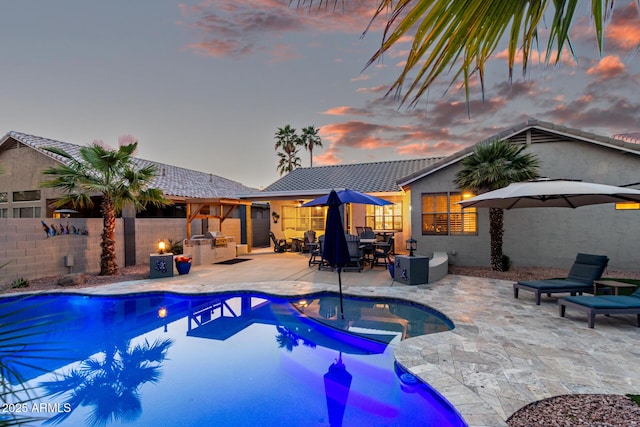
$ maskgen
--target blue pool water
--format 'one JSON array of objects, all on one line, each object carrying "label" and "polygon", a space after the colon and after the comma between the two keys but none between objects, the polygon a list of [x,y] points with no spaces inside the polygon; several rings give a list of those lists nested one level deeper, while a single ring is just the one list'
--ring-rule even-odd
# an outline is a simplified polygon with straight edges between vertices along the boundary
[{"label": "blue pool water", "polygon": [[445,316],[428,308],[396,300],[344,298],[344,320],[337,295],[328,293],[292,298],[243,293],[188,296],[165,293],[109,297],[70,295],[45,295],[13,300],[4,299],[0,304],[0,367],[14,390],[5,397],[0,419],[31,417],[40,418],[31,425],[102,426],[128,424],[138,426],[386,426],[465,426],[464,421],[444,398],[394,363],[393,347],[403,338],[451,329],[453,325]]}]

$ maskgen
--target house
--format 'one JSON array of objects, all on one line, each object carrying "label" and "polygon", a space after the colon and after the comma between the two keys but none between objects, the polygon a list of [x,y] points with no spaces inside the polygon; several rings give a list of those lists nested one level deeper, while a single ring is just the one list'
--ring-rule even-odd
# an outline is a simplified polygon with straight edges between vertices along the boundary
[{"label": "house", "polygon": [[[59,217],[51,203],[62,194],[56,189],[38,187],[40,183],[45,177],[41,174],[44,169],[64,163],[64,158],[46,150],[47,146],[61,149],[78,159],[82,146],[32,135],[11,131],[0,140],[0,160],[5,172],[0,179],[0,218],[54,218]],[[187,234],[191,234],[191,224],[194,219],[210,219],[222,222],[229,217],[236,207],[250,206],[249,202],[237,199],[236,194],[254,190],[237,182],[209,173],[200,172],[138,158],[133,159],[141,167],[152,165],[158,170],[158,174],[149,185],[162,190],[167,198],[173,201],[173,205],[163,208],[150,207],[142,212],[123,212],[123,216],[136,217],[154,217],[187,218]],[[94,208],[85,210],[76,216],[100,217],[99,202],[94,204]]]},{"label": "house", "polygon": [[[637,270],[640,248],[638,237],[640,230],[640,206],[636,204],[604,204],[573,209],[553,208],[519,209],[504,211],[504,253],[509,256],[514,266],[541,266],[569,268],[577,252],[604,254],[610,258],[609,269]],[[397,182],[410,197],[412,235],[418,242],[418,254],[429,255],[435,251],[447,251],[450,264],[473,266],[490,266],[489,210],[485,208],[468,208],[463,210],[456,203],[464,197],[453,181],[463,159],[471,154],[475,146],[471,146],[402,178]],[[527,146],[525,151],[536,155],[540,161],[539,176],[554,179],[568,179],[620,186],[639,186],[640,144],[631,141],[601,136],[537,120],[528,121],[503,131],[485,140],[500,139]]]},{"label": "house", "polygon": [[[51,203],[62,195],[57,189],[40,188],[44,169],[64,163],[65,159],[44,149],[48,147],[60,148],[78,159],[81,146],[74,144],[12,131],[0,138],[0,166],[4,172],[0,177],[0,221],[2,228],[0,235],[0,265],[7,260],[12,261],[4,275],[13,279],[21,274],[28,278],[74,271],[96,271],[99,265],[100,250],[98,237],[101,231],[100,199],[96,193],[94,207],[90,209],[73,209],[57,212]],[[220,176],[137,158],[133,159],[141,166],[154,165],[159,172],[150,185],[162,190],[167,198],[173,201],[173,205],[161,208],[151,206],[141,212],[125,209],[116,224],[118,264],[126,266],[149,262],[149,254],[156,251],[157,241],[171,239],[179,241],[194,234],[203,234],[208,231],[219,231],[228,236],[233,236],[235,243],[253,245],[254,228],[265,230],[269,223],[268,215],[263,213],[264,220],[256,219],[268,206],[254,206],[251,201],[238,199],[237,194],[256,190]],[[65,236],[54,239],[45,239],[41,222],[56,228],[82,230],[93,237],[88,239]],[[72,258],[75,266],[67,266]],[[267,239],[263,239],[262,245],[268,245]]]},{"label": "house", "polygon": [[352,204],[343,208],[345,227],[354,235],[358,226],[370,226],[377,232],[394,234],[396,242],[403,242],[411,237],[410,212],[408,194],[396,183],[399,179],[424,169],[442,159],[441,157],[407,160],[389,161],[301,168],[297,168],[259,192],[240,194],[239,198],[257,201],[266,201],[270,202],[272,219],[270,229],[278,239],[293,236],[301,237],[306,230],[314,230],[318,235],[323,234],[326,220],[326,208],[318,207],[299,207],[304,203],[322,195],[328,194],[332,188],[337,190],[346,188],[370,194],[391,201],[393,205],[377,206]]}]

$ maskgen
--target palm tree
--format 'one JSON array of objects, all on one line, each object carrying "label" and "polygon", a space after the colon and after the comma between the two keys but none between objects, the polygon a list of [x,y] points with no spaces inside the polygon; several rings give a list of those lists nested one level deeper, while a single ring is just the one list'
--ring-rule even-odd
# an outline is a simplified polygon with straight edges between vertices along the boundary
[{"label": "palm tree", "polygon": [[53,148],[45,149],[64,158],[64,164],[48,168],[42,173],[55,177],[41,183],[42,187],[57,188],[63,191],[64,195],[53,204],[58,207],[70,204],[75,207],[93,207],[92,195],[102,195],[101,208],[103,217],[102,248],[100,267],[100,275],[114,275],[118,273],[115,246],[115,218],[128,203],[138,210],[142,210],[148,203],[159,206],[173,203],[164,197],[162,191],[148,186],[152,178],[156,176],[156,167],[152,165],[140,167],[134,162],[133,157],[137,147],[137,142],[121,145],[117,150],[106,148],[101,143],[95,142],[91,145],[80,149],[80,161],[61,149]]},{"label": "palm tree", "polygon": [[[537,170],[539,166],[539,162],[535,155],[528,153],[524,155],[525,145],[516,146],[505,140],[495,140],[478,144],[471,155],[461,161],[462,168],[456,175],[454,182],[461,189],[481,193],[498,189],[515,182],[519,182],[538,177]],[[506,271],[508,267],[508,260],[503,253],[503,209],[495,208],[490,208],[491,268],[496,271]]]},{"label": "palm tree", "polygon": [[302,134],[301,136],[302,142],[306,150],[309,151],[310,157],[310,167],[313,167],[313,149],[316,147],[322,147],[322,140],[318,134],[319,130],[312,125],[302,129]]},{"label": "palm tree", "polygon": [[297,156],[299,148],[302,143],[301,137],[296,134],[296,129],[287,124],[284,128],[278,128],[275,137],[276,142],[275,147],[276,150],[280,149],[282,151],[276,152],[279,158],[279,162],[277,168],[281,175],[290,172],[301,165],[299,156]]},{"label": "palm tree", "polygon": [[[413,40],[411,49],[403,49],[408,52],[402,72],[389,89],[388,93],[406,89],[402,102],[409,100],[413,106],[443,73],[452,75],[451,84],[463,77],[467,99],[469,99],[469,77],[477,72],[484,92],[484,72],[486,62],[494,53],[500,41],[505,38],[508,44],[508,65],[510,79],[518,56],[522,58],[522,73],[526,73],[533,46],[537,46],[539,38],[538,28],[545,19],[545,12],[553,5],[553,19],[544,23],[549,34],[545,52],[542,56],[546,65],[559,63],[566,45],[577,60],[569,34],[577,7],[584,1],[576,0],[550,1],[546,0],[502,1],[478,0],[410,0],[404,1],[380,0],[371,23],[377,19],[387,20],[381,46],[367,63],[367,67],[379,60],[383,54],[407,37]],[[613,8],[614,0],[591,0],[591,16],[599,51],[602,52],[604,37],[604,26]],[[317,0],[318,5],[337,4],[337,0]]]}]

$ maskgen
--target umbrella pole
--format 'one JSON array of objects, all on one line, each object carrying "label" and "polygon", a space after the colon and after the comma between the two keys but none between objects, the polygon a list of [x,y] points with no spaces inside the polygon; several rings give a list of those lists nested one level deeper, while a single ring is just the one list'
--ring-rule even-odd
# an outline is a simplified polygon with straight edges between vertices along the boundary
[{"label": "umbrella pole", "polygon": [[338,267],[337,272],[338,270],[339,288],[340,308],[341,318],[344,319],[343,300],[342,286],[341,277],[341,267]]}]

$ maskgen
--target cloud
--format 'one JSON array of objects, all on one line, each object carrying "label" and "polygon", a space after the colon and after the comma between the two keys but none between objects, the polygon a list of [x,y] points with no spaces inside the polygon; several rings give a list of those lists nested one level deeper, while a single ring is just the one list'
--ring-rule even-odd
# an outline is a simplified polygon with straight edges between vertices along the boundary
[{"label": "cloud", "polygon": [[359,121],[346,121],[348,122],[336,123],[322,126],[323,134],[323,138],[332,142],[333,147],[342,147],[355,148],[367,150],[373,150],[386,147],[395,143],[383,137],[386,133],[395,130],[391,126],[375,124]]},{"label": "cloud", "polygon": [[616,56],[609,55],[601,59],[596,65],[589,68],[585,71],[589,75],[595,75],[607,79],[611,79],[619,77],[625,73],[625,66],[620,59]]},{"label": "cloud", "polygon": [[446,156],[455,153],[463,148],[463,144],[452,143],[448,141],[444,141],[434,144],[430,144],[425,142],[419,143],[408,144],[398,148],[397,152],[402,155],[417,157],[435,157]]},{"label": "cloud", "polygon": [[339,107],[335,107],[325,111],[321,113],[324,114],[329,115],[344,116],[348,115],[369,116],[373,114],[365,109],[346,106],[341,106]]},{"label": "cloud", "polygon": [[314,164],[321,165],[334,165],[339,164],[343,161],[339,155],[341,151],[331,146],[322,153],[318,155],[314,155]]},{"label": "cloud", "polygon": [[381,94],[385,94],[388,90],[388,86],[384,85],[377,85],[379,86],[375,86],[367,88],[363,87],[356,89],[356,93],[368,93]]},{"label": "cloud", "polygon": [[637,48],[640,44],[640,15],[638,11],[638,4],[632,1],[625,7],[614,11],[611,21],[606,28],[605,37],[606,37],[605,46],[606,51],[610,50],[621,53],[627,53],[632,50]]},{"label": "cloud", "polygon": [[180,5],[181,12],[185,20],[183,24],[194,30],[200,40],[187,46],[195,52],[204,55],[218,57],[240,57],[266,52],[277,60],[299,57],[298,53],[291,47],[287,49],[284,56],[282,47],[273,50],[273,38],[282,38],[286,35],[308,33],[315,31],[324,32],[360,33],[365,29],[371,18],[375,6],[365,2],[348,2],[339,7],[315,7],[302,1],[299,8],[296,3],[285,0],[205,0],[191,7]]}]

